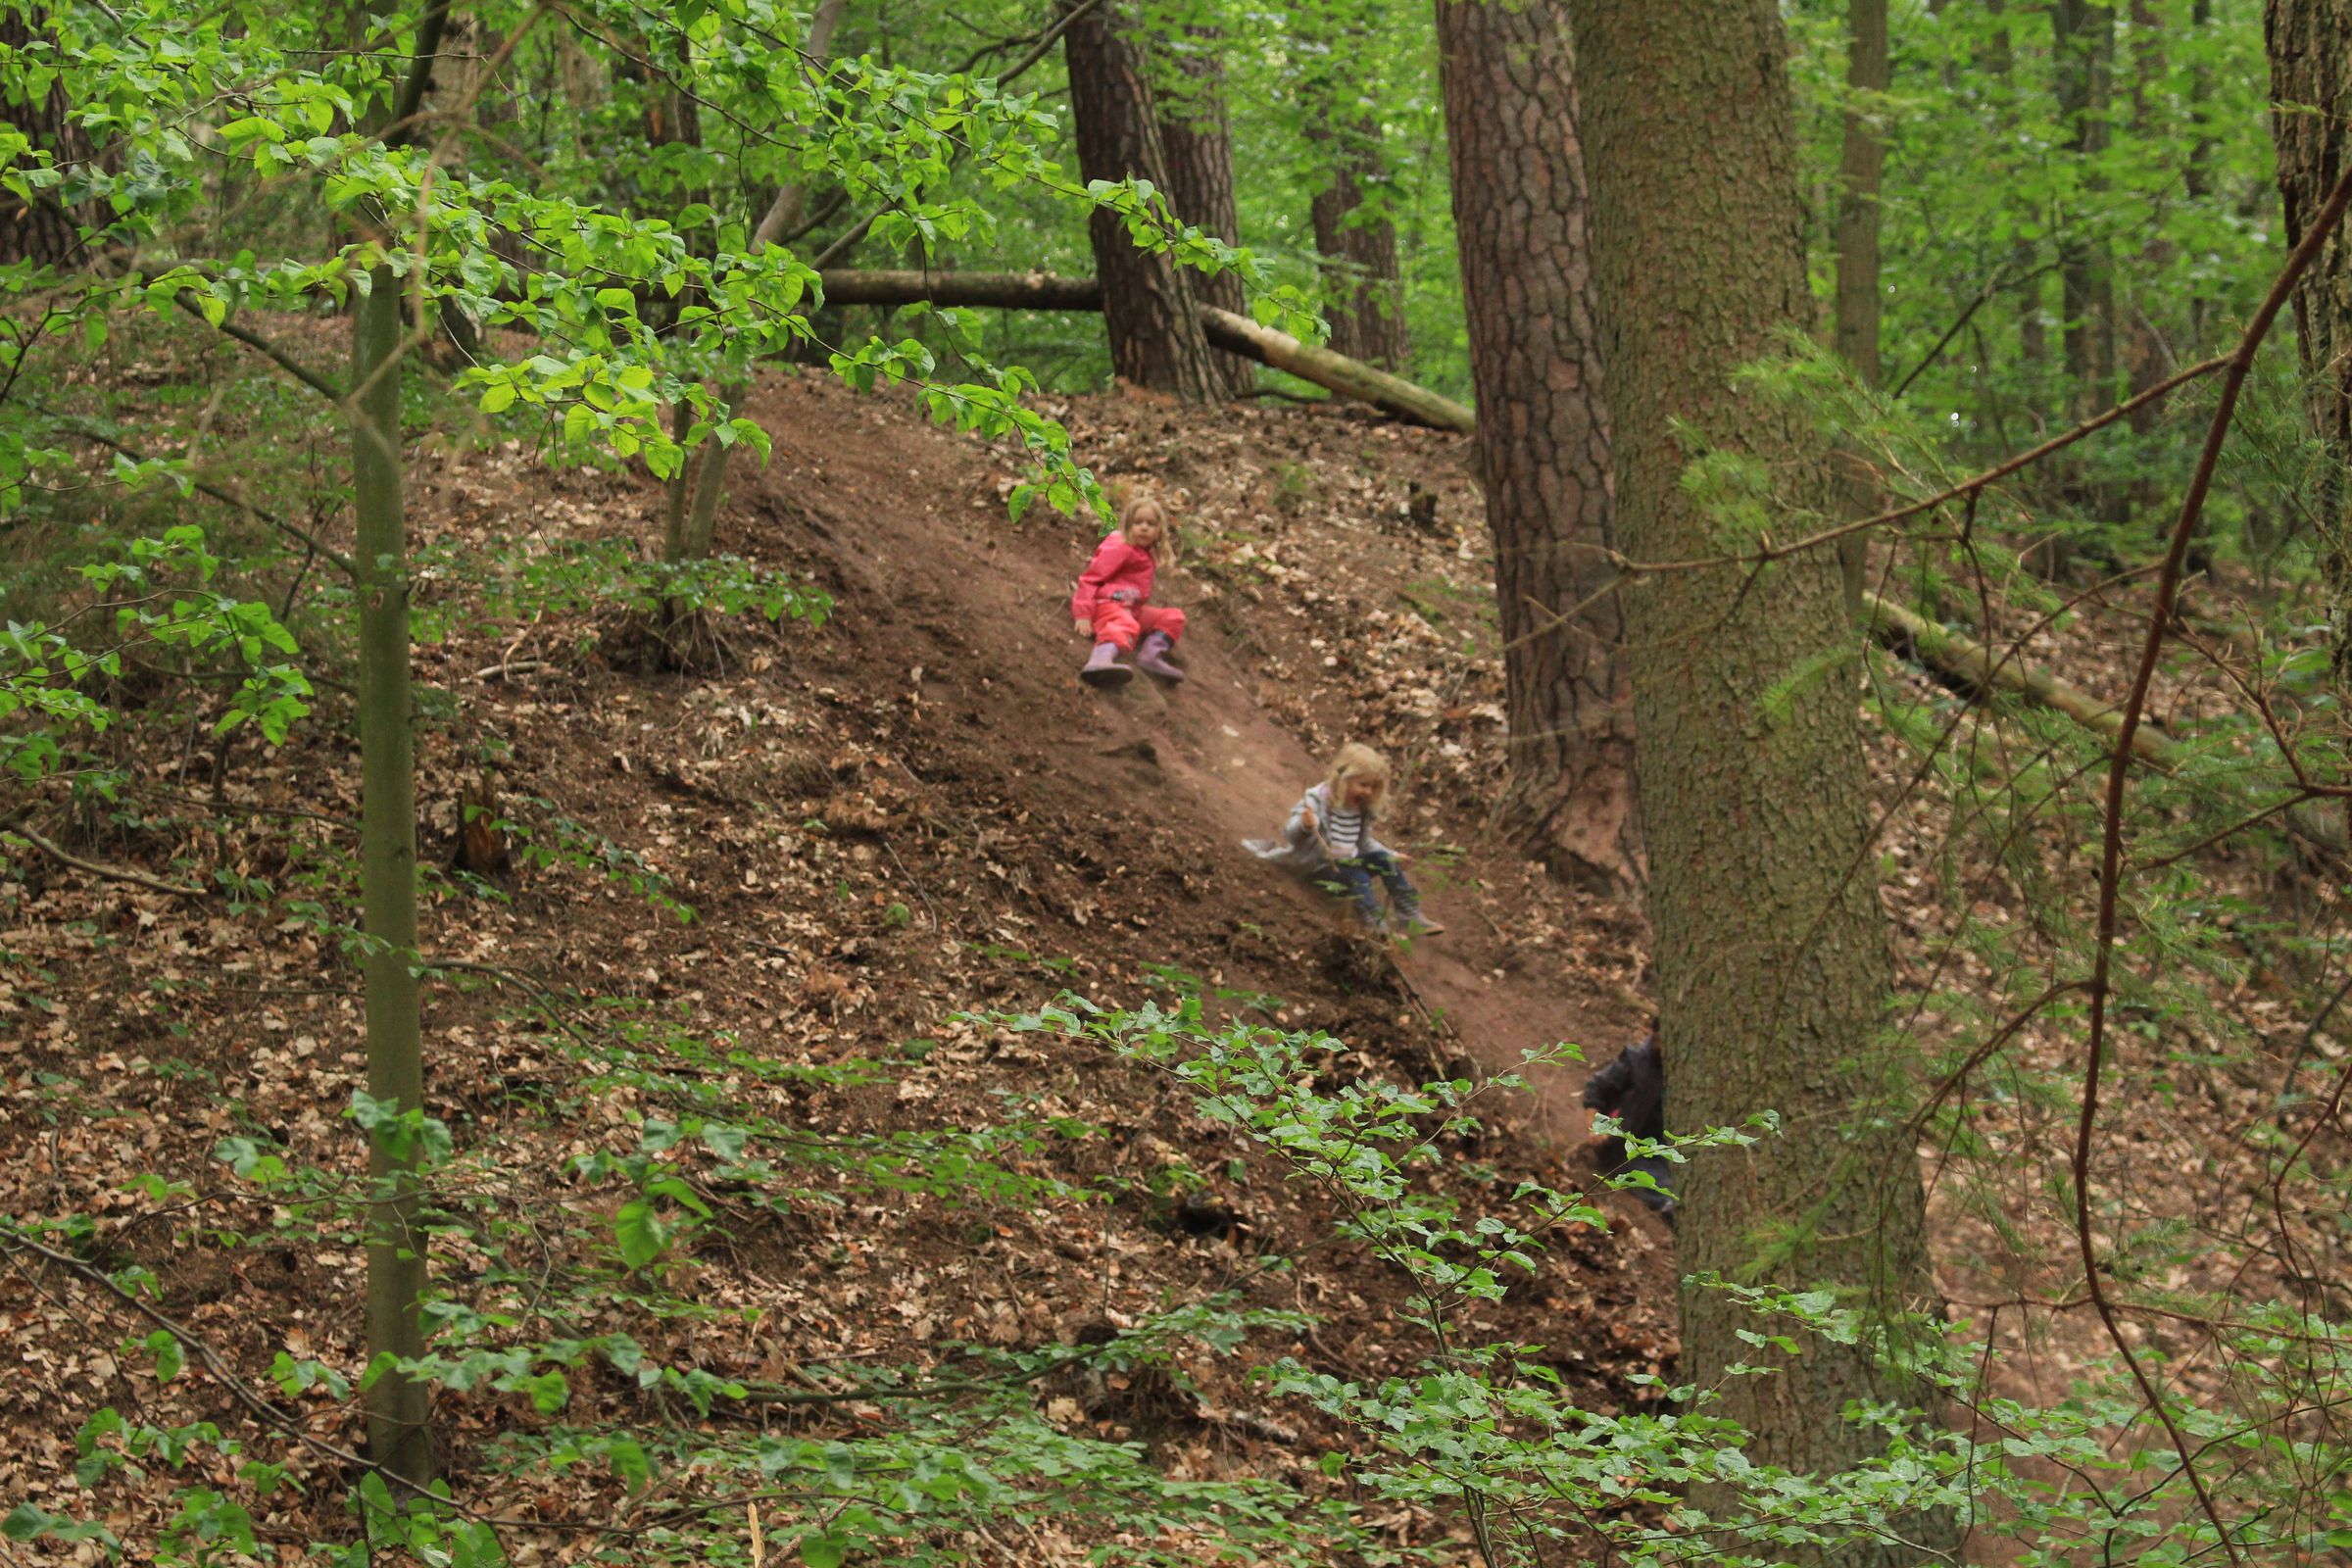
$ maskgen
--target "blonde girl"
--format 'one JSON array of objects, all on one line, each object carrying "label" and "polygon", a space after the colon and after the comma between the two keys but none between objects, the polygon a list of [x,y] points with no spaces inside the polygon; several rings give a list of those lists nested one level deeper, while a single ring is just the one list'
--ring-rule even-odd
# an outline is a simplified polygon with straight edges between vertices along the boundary
[{"label": "blonde girl", "polygon": [[[1375,820],[1386,808],[1391,780],[1391,766],[1382,755],[1363,744],[1349,742],[1334,756],[1327,778],[1309,787],[1290,812],[1279,839],[1246,841],[1246,847],[1261,858],[1292,866],[1331,889],[1350,895],[1357,915],[1370,930],[1396,929],[1410,935],[1438,935],[1444,927],[1424,916],[1417,894],[1396,855],[1374,835]],[[1376,882],[1387,889],[1390,908],[1384,912]]]}]

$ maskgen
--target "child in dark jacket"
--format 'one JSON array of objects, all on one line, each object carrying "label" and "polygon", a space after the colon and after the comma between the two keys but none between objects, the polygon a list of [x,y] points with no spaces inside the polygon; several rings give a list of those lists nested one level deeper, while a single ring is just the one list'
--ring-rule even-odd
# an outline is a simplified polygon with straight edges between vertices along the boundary
[{"label": "child in dark jacket", "polygon": [[[1653,1035],[1623,1050],[1616,1059],[1590,1077],[1581,1096],[1584,1105],[1616,1118],[1627,1136],[1655,1141],[1666,1137],[1663,1110],[1665,1080],[1662,1056]],[[1652,1208],[1671,1215],[1676,1207],[1671,1162],[1657,1154],[1629,1157],[1622,1137],[1613,1135],[1604,1140],[1597,1158],[1602,1175],[1630,1171],[1647,1172],[1656,1188],[1636,1187],[1628,1189]]]},{"label": "child in dark jacket", "polygon": [[1124,685],[1134,672],[1119,662],[1119,655],[1133,653],[1138,669],[1171,684],[1185,679],[1184,671],[1167,661],[1177,639],[1183,635],[1186,618],[1182,609],[1150,605],[1158,550],[1167,535],[1165,514],[1157,502],[1145,496],[1122,508],[1120,528],[1103,537],[1075,588],[1070,610],[1078,633],[1093,640],[1092,656],[1079,672],[1082,679],[1100,689]]}]

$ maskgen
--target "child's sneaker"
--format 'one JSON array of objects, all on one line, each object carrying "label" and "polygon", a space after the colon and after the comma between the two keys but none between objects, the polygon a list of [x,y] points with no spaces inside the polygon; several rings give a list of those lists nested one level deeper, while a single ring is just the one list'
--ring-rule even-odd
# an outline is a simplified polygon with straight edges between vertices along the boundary
[{"label": "child's sneaker", "polygon": [[1397,934],[1412,937],[1444,935],[1446,927],[1441,923],[1427,916],[1417,907],[1397,911],[1396,919],[1392,922],[1392,929]]}]

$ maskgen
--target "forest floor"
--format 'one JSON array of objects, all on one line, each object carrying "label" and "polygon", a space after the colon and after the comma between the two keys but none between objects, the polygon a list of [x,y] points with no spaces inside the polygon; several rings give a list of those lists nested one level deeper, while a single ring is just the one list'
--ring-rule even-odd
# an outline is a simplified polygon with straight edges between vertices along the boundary
[{"label": "forest floor", "polygon": [[[1402,1079],[1497,1071],[1563,1040],[1599,1062],[1645,1028],[1645,930],[1626,906],[1554,883],[1488,831],[1503,723],[1483,517],[1464,441],[1327,406],[1188,410],[1128,393],[1054,405],[1083,463],[1174,498],[1185,549],[1156,597],[1190,612],[1183,686],[1081,687],[1066,602],[1094,530],[1041,509],[1006,523],[1014,459],[925,423],[908,399],[783,372],[759,394],[772,461],[740,473],[720,548],[809,578],[836,601],[824,626],[728,624],[718,669],[687,676],[630,669],[612,620],[555,613],[516,625],[458,613],[416,660],[431,701],[417,764],[426,861],[451,862],[464,796],[483,784],[531,834],[499,879],[432,878],[422,946],[477,982],[427,994],[428,1104],[467,1147],[494,1147],[510,1197],[590,1213],[618,1196],[566,1162],[630,1147],[660,1089],[589,1072],[538,1010],[538,990],[623,1000],[709,1042],[727,1096],[820,1138],[997,1125],[1013,1106],[1084,1130],[1031,1141],[1012,1167],[1071,1191],[873,1194],[847,1175],[808,1174],[811,1193],[692,1249],[669,1288],[743,1311],[645,1348],[726,1377],[785,1379],[843,1364],[918,1363],[949,1340],[1035,1350],[1230,1288],[1250,1305],[1316,1312],[1318,1329],[1185,1361],[1190,1390],[1040,1385],[1039,1405],[1065,1427],[1143,1441],[1171,1475],[1279,1474],[1314,1490],[1318,1453],[1350,1441],[1306,1410],[1271,1402],[1247,1368],[1281,1353],[1356,1380],[1405,1370],[1419,1353],[1400,1277],[1331,1236],[1337,1214],[1169,1080],[1090,1044],[965,1018],[966,1009],[1032,1011],[1067,989],[1107,1006],[1198,996],[1207,1013],[1329,1031],[1348,1052],[1334,1070]],[[140,758],[132,822],[89,825],[72,842],[89,858],[185,881],[225,865],[276,885],[241,910],[20,857],[0,883],[0,1212],[93,1216],[114,1250],[156,1270],[166,1310],[258,1387],[280,1351],[358,1365],[359,1248],[220,1248],[198,1226],[148,1223],[126,1181],[149,1171],[216,1195],[223,1137],[264,1137],[294,1161],[348,1170],[357,1144],[339,1119],[363,1063],[356,980],[299,889],[347,884],[358,804],[357,748],[317,720],[279,751],[168,744]],[[75,1429],[101,1403],[232,1424],[231,1395],[194,1374],[164,1385],[122,1352],[146,1327],[70,1279],[0,1275],[0,1494],[152,1539],[166,1488],[74,1481]],[[1671,1231],[1628,1197],[1605,1197],[1610,1228],[1573,1228],[1476,1333],[1542,1344],[1578,1397],[1609,1408],[1648,1401],[1676,1356]],[[1346,738],[1379,744],[1399,762],[1398,842],[1447,932],[1400,951],[1354,936],[1341,907],[1247,854]],[[641,478],[546,468],[513,447],[438,450],[411,471],[419,543],[493,562],[502,546],[650,536],[660,498]],[[1962,919],[2028,919],[1922,794],[1889,819],[1886,898],[1910,979],[1943,969],[1936,942]],[[2179,1098],[2120,1107],[2112,1147],[2158,1210],[2251,1190],[2259,1173],[2200,1130],[2262,1115],[2263,1088],[2176,1071],[2212,1115],[2182,1119]],[[1953,1297],[2065,1291],[2065,1245],[2038,1184],[2051,1144],[2019,1164],[2013,1204],[1936,1191]],[[616,1500],[609,1484],[499,1497],[493,1440],[541,1420],[524,1397],[444,1394],[445,1463],[468,1494],[548,1520],[517,1561],[579,1561]],[[1592,1177],[1574,1068],[1498,1102],[1434,1179],[1467,1192],[1492,1172],[1575,1187]],[[284,1549],[348,1529],[330,1505],[256,1504],[263,1540]],[[1394,1540],[1461,1547],[1456,1523],[1395,1507],[1375,1516]],[[569,1416],[626,1418],[635,1389],[577,1381]],[[2020,1364],[2065,1371],[2090,1343],[2042,1326]],[[2019,1051],[2061,1071],[2073,1037],[2061,1023],[2021,1033]],[[314,1435],[356,1445],[356,1409],[315,1402]],[[1087,1544],[1046,1530],[1003,1560],[1051,1561]],[[1989,1280],[2020,1234],[2058,1262]],[[816,1437],[868,1418],[849,1405],[789,1418]],[[219,1199],[259,1232],[270,1207],[248,1194]],[[688,921],[648,905],[645,885],[693,907]],[[2077,641],[2070,674],[2109,681]],[[1883,778],[1910,765],[1886,743]]]},{"label": "forest floor", "polygon": [[[720,548],[807,574],[836,599],[824,626],[727,624],[716,672],[655,675],[614,666],[612,623],[577,615],[497,626],[461,612],[416,657],[430,704],[416,762],[426,862],[451,863],[464,794],[487,773],[504,812],[566,855],[490,881],[429,877],[424,950],[562,992],[621,999],[799,1075],[729,1074],[728,1093],[820,1136],[993,1126],[1018,1104],[1094,1130],[1035,1147],[1016,1169],[1089,1188],[1125,1177],[1120,1200],[976,1197],[985,1241],[935,1195],[809,1203],[696,1251],[684,1293],[756,1311],[757,1327],[703,1324],[656,1352],[733,1377],[850,1362],[917,1362],[948,1339],[1031,1349],[1231,1287],[1250,1305],[1316,1311],[1320,1329],[1187,1367],[1198,1392],[1150,1401],[1099,1388],[1052,1411],[1103,1437],[1144,1436],[1174,1474],[1311,1473],[1338,1435],[1298,1408],[1270,1408],[1246,1366],[1283,1352],[1353,1379],[1407,1369],[1423,1348],[1401,1320],[1407,1282],[1330,1235],[1337,1214],[1161,1077],[1092,1045],[956,1020],[965,1008],[1032,1010],[1067,988],[1107,1006],[1199,994],[1208,1013],[1328,1031],[1347,1046],[1336,1070],[1409,1080],[1501,1069],[1563,1040],[1600,1061],[1643,1030],[1641,923],[1619,906],[1560,889],[1488,836],[1483,813],[1502,731],[1481,512],[1461,441],[1330,409],[1181,410],[1113,394],[1057,409],[1098,474],[1150,481],[1177,499],[1187,551],[1156,596],[1191,612],[1185,685],[1100,695],[1080,685],[1066,598],[1094,530],[1040,508],[1007,525],[1013,459],[927,425],[903,397],[859,398],[826,376],[782,374],[760,394],[773,461],[741,480]],[[164,1309],[260,1388],[280,1351],[358,1365],[360,1249],[224,1248],[170,1224],[122,1224],[149,1204],[119,1188],[147,1171],[216,1194],[223,1137],[256,1134],[296,1161],[348,1170],[354,1146],[340,1118],[363,1064],[356,980],[294,888],[347,874],[358,806],[357,748],[317,720],[281,750],[230,752],[213,808],[213,749],[167,742],[139,760],[144,826],[102,823],[71,840],[90,858],[196,881],[217,865],[276,880],[276,896],[240,911],[22,858],[2,889],[0,1211],[90,1215],[162,1279]],[[193,1374],[162,1387],[122,1349],[147,1329],[71,1280],[0,1275],[0,1340],[19,1374],[0,1386],[0,1494],[153,1539],[167,1481],[86,1494],[73,1476],[76,1428],[102,1402],[233,1425],[230,1395]],[[589,1078],[516,985],[427,992],[428,1106],[466,1147],[494,1147],[515,1197],[589,1209],[615,1194],[561,1169],[595,1147],[627,1148],[659,1095]],[[1577,1227],[1477,1333],[1542,1343],[1581,1397],[1614,1407],[1656,1396],[1628,1379],[1671,1370],[1676,1350],[1669,1231],[1621,1195],[1608,1231]],[[1398,760],[1401,808],[1390,825],[1447,932],[1400,950],[1354,935],[1340,906],[1248,854],[1348,737],[1380,744]],[[417,544],[469,550],[645,534],[660,502],[650,484],[492,449],[422,457],[411,470]],[[1484,1134],[1449,1151],[1440,1183],[1591,1182],[1575,1069],[1483,1103]],[[450,1471],[481,1494],[493,1437],[533,1419],[525,1398],[443,1396]],[[585,1483],[577,1496],[535,1495],[546,1562],[590,1549],[562,1529],[607,1506]],[[255,1517],[282,1548],[348,1527],[281,1497]],[[1396,1508],[1381,1522],[1396,1540],[1443,1540],[1451,1526]],[[625,1388],[574,1389],[570,1417],[628,1407]],[[318,1407],[314,1435],[356,1445],[355,1409]],[[655,879],[695,917],[673,919],[630,885]]]}]

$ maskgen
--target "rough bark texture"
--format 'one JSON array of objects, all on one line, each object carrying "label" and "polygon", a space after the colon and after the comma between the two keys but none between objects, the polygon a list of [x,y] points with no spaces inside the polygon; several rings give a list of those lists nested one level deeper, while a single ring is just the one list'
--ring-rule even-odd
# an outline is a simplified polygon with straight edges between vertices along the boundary
[{"label": "rough bark texture", "polygon": [[1500,814],[1507,830],[1588,879],[1623,885],[1639,881],[1632,745],[1623,667],[1620,599],[1606,590],[1614,571],[1602,550],[1612,542],[1610,445],[1597,334],[1566,5],[1560,0],[1528,0],[1522,5],[1441,0],[1437,14],[1451,166],[1452,191],[1479,416],[1479,460],[1495,558],[1496,593],[1505,659],[1509,775]]},{"label": "rough bark texture", "polygon": [[[49,266],[77,265],[87,259],[81,251],[76,214],[53,190],[28,203],[12,192],[0,191],[0,265],[28,261]],[[68,119],[70,106],[61,83],[53,83],[39,102],[26,102],[0,92],[0,119],[25,134],[36,149],[47,150],[60,165],[85,161],[93,155],[87,136]],[[42,30],[20,12],[0,13],[0,48],[19,51],[30,45]]]},{"label": "rough bark texture", "polygon": [[[1138,386],[1173,393],[1189,401],[1209,401],[1222,395],[1226,386],[1203,336],[1195,299],[1169,256],[1137,246],[1120,216],[1099,208],[1090,217],[1090,239],[1105,297],[1105,320],[1113,371]],[[1070,25],[1064,36],[1081,176],[1088,181],[1140,177],[1166,191],[1169,179],[1153,95],[1137,47],[1123,31],[1117,8],[1106,3],[1088,11]]]},{"label": "rough bark texture", "polygon": [[[1738,1122],[1765,1106],[1781,1111],[1786,1131],[1747,1150],[1698,1155],[1686,1170],[1677,1262],[1683,1270],[1830,1289],[1889,1320],[1936,1306],[1924,1245],[1924,1198],[1911,1141],[1871,1117],[1896,1069],[1880,1035],[1892,966],[1874,878],[1856,684],[1843,660],[1796,680],[1811,662],[1852,642],[1837,563],[1826,550],[1780,563],[1752,583],[1740,568],[1654,573],[1626,596],[1634,689],[1662,1036],[1678,1131]],[[1736,367],[1772,354],[1783,323],[1810,319],[1786,35],[1775,0],[1571,0],[1618,482],[1616,529],[1635,560],[1686,560],[1719,553],[1722,526],[1680,482],[1686,457],[1670,425],[1678,419],[1792,482],[1825,457],[1802,416],[1735,390]],[[1775,1376],[1724,1378],[1726,1364],[1759,1359],[1736,1335],[1753,1320],[1717,1291],[1685,1287],[1682,1375],[1726,1394],[1717,1410],[1750,1429],[1749,1458],[1808,1471],[1841,1468],[1875,1446],[1839,1417],[1849,1399],[1922,1400],[1925,1392],[1861,1349],[1814,1339]],[[1840,1564],[1914,1563],[1931,1555],[1872,1539],[1833,1554]],[[1949,1520],[1891,1521],[1930,1549],[1955,1543]]]},{"label": "rough bark texture", "polygon": [[[1166,164],[1168,199],[1178,219],[1236,246],[1240,235],[1224,74],[1215,33],[1195,28],[1168,48],[1181,78],[1163,106],[1161,132]],[[1187,270],[1184,279],[1200,303],[1236,314],[1247,314],[1248,306],[1240,276],[1229,272],[1206,274]],[[1227,394],[1238,396],[1251,388],[1255,376],[1245,363],[1214,357],[1211,366]]]},{"label": "rough bark texture", "polygon": [[1331,327],[1330,346],[1339,353],[1393,370],[1404,369],[1408,350],[1397,241],[1393,220],[1366,213],[1366,191],[1385,177],[1379,122],[1367,117],[1316,137],[1331,158],[1330,182],[1311,199],[1310,216],[1324,282],[1325,313]]},{"label": "rough bark texture", "polygon": [[[2278,173],[2289,244],[2298,243],[2343,168],[2352,128],[2352,0],[2269,0],[2266,11]],[[2333,675],[2339,688],[2352,683],[2352,517],[2347,517],[2346,463],[2352,463],[2352,243],[2340,229],[2324,244],[2299,286],[2293,302],[2309,417],[2328,458],[2317,511],[2323,535],[2321,551]]]},{"label": "rough bark texture", "polygon": [[[416,838],[408,585],[400,424],[400,293],[391,270],[378,267],[353,314],[352,426],[357,559],[360,569],[360,719],[363,778],[361,874],[367,950],[364,972],[368,1096],[403,1112],[421,1107],[420,992],[416,976]],[[402,1153],[379,1132],[370,1137],[369,1171],[376,1190],[368,1224],[367,1328],[369,1354],[418,1358],[425,1350],[418,1304],[426,1287],[425,1234],[417,1225],[420,1199],[415,1149]],[[369,1456],[389,1471],[421,1487],[433,1471],[427,1387],[390,1370],[369,1386],[367,1398]]]}]

